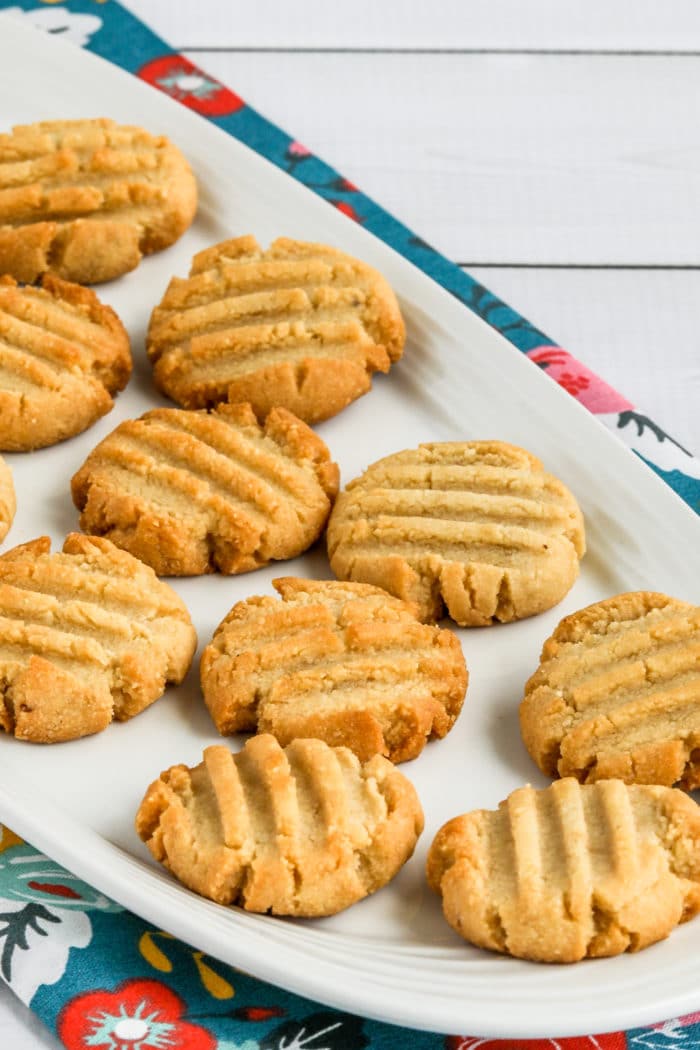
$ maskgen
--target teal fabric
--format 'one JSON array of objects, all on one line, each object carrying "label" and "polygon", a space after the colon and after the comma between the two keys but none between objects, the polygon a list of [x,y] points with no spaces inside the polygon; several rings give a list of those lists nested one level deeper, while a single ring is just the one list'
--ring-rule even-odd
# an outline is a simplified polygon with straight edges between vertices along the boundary
[{"label": "teal fabric", "polygon": [[[160,931],[110,901],[5,829],[0,844],[0,976],[27,1002],[69,1050],[96,1047],[106,1050],[155,1050],[175,1047],[184,1050],[362,1050],[473,1050],[482,1046],[517,1047],[524,1041],[481,1040],[465,1035],[444,1036],[398,1028],[336,1011],[275,988],[206,956]],[[700,473],[697,462],[654,423],[585,369],[546,335],[400,223],[301,144],[268,121],[234,94],[178,55],[115,1],[71,0],[59,6],[40,6],[29,0],[0,5],[58,35],[65,35],[167,93],[253,148],[404,255],[453,294],[624,435],[648,439],[643,457],[684,500],[700,511]],[[700,1044],[700,1014],[642,1029],[569,1039],[531,1041],[531,1046],[565,1050],[620,1050],[627,1046],[652,1050],[690,1048]],[[653,452],[656,444],[664,454],[659,465]]]}]

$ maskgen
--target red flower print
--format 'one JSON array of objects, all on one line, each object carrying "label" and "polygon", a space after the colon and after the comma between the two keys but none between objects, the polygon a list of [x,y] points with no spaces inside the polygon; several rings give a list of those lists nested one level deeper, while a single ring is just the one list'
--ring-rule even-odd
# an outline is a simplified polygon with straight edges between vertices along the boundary
[{"label": "red flower print", "polygon": [[47,883],[43,883],[35,881],[29,881],[27,884],[29,888],[40,891],[44,893],[65,898],[78,900],[82,899],[80,894],[69,886],[63,884]]},{"label": "red flower print", "polygon": [[445,1050],[626,1050],[626,1037],[624,1031],[599,1035],[552,1039],[518,1039],[508,1040],[488,1039],[466,1036],[447,1036],[445,1042]]},{"label": "red flower print", "polygon": [[572,373],[568,371],[562,371],[557,378],[557,382],[572,395],[577,396],[582,390],[587,390],[590,385],[590,380],[587,376],[580,374]]},{"label": "red flower print", "polygon": [[139,69],[137,75],[142,79],[198,113],[208,116],[225,116],[240,110],[245,104],[242,99],[219,82],[214,80],[181,55],[165,55],[152,60]]},{"label": "red flower print", "polygon": [[284,1017],[285,1011],[279,1007],[259,1007],[251,1006],[237,1009],[232,1013],[235,1017],[241,1020],[253,1022],[259,1022],[268,1020],[277,1017]]},{"label": "red flower print", "polygon": [[360,215],[356,211],[351,204],[343,201],[334,201],[332,202],[337,209],[350,218],[359,223],[364,221]]},{"label": "red flower print", "polygon": [[84,1050],[88,1047],[98,1050],[216,1050],[216,1040],[206,1029],[182,1020],[186,1004],[163,983],[153,980],[126,980],[112,992],[102,989],[80,995],[68,1002],[63,1008],[58,1018],[57,1031],[67,1050]]}]

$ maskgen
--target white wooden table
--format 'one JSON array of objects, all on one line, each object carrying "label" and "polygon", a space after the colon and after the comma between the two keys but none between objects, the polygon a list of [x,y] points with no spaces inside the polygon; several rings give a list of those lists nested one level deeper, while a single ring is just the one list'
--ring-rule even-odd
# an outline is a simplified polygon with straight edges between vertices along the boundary
[{"label": "white wooden table", "polygon": [[[205,0],[175,4],[168,0],[129,0],[127,6],[170,42],[325,159],[441,251],[452,258],[641,407],[688,449],[700,455],[700,9],[695,0],[568,0],[468,0],[360,0],[343,7],[320,0],[301,0],[293,6],[270,0],[244,5]],[[0,983],[0,1049],[12,1050],[59,1046]]]}]

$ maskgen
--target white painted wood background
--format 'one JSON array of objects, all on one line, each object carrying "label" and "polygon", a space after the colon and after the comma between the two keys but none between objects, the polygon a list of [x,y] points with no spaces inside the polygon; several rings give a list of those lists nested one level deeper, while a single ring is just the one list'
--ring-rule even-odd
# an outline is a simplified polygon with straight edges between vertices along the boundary
[{"label": "white painted wood background", "polygon": [[[215,0],[128,0],[127,6],[167,40],[317,152],[432,244],[455,260],[644,409],[688,448],[700,456],[700,7],[696,0],[490,0],[357,0],[345,7],[325,0],[256,0],[254,5]],[[0,983],[0,1050],[34,1050],[59,1046]]]}]

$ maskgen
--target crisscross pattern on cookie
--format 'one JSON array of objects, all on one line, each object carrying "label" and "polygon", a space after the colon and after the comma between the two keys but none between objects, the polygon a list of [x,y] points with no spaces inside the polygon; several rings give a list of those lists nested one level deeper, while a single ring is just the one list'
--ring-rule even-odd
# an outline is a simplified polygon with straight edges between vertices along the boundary
[{"label": "crisscross pattern on cookie", "polygon": [[236,756],[223,746],[206,747],[202,764],[190,770],[184,765],[172,767],[150,786],[136,816],[137,831],[156,857],[187,886],[219,902],[240,904],[249,911],[301,916],[332,915],[386,884],[410,856],[423,826],[422,810],[411,783],[379,755],[364,765],[346,748],[330,748],[320,740],[296,740],[283,751],[272,736],[262,735],[251,739]]},{"label": "crisscross pattern on cookie", "polygon": [[550,775],[574,776],[583,782],[616,776],[629,782],[671,784],[680,782],[690,790],[700,785],[700,608],[653,592],[635,592],[611,598],[565,618],[544,646],[540,666],[527,684],[520,714],[524,742],[538,765]]},{"label": "crisscross pattern on cookie", "polygon": [[0,556],[0,728],[22,739],[51,743],[100,731],[113,720],[128,720],[162,695],[167,682],[181,682],[190,664],[197,640],[185,605],[170,587],[158,580],[152,570],[105,540],[70,534],[61,552],[51,553],[47,537],[18,547]]},{"label": "crisscross pattern on cookie", "polygon": [[16,510],[16,500],[12,475],[9,467],[0,456],[0,542],[4,539],[8,532]]},{"label": "crisscross pattern on cookie", "polygon": [[616,779],[585,786],[568,777],[541,791],[528,787],[514,791],[497,811],[479,810],[453,819],[438,832],[428,855],[428,878],[432,888],[442,894],[446,920],[466,939],[482,947],[540,961],[572,962],[588,956],[609,956],[640,949],[667,936],[674,927],[700,911],[700,808],[680,790],[656,786],[628,786]]},{"label": "crisscross pattern on cookie", "polygon": [[12,273],[19,280],[31,282],[47,271],[83,283],[107,280],[136,267],[142,255],[167,247],[190,225],[196,208],[196,186],[190,168],[180,151],[164,137],[152,135],[138,127],[120,126],[107,119],[44,122],[15,128],[8,134],[0,135],[0,272]]},{"label": "crisscross pattern on cookie", "polygon": [[289,578],[273,581],[283,601],[268,597],[254,597],[238,603],[220,625],[202,657],[201,673],[204,698],[220,733],[254,729],[274,734],[283,746],[297,737],[318,737],[330,744],[350,747],[363,761],[380,752],[396,763],[417,757],[429,737],[444,737],[460,712],[467,685],[467,673],[460,643],[452,632],[417,623],[414,607],[368,585]]},{"label": "crisscross pattern on cookie", "polygon": [[160,574],[190,575],[215,571],[239,573],[260,567],[271,560],[294,557],[312,544],[325,524],[338,484],[338,472],[324,443],[309,428],[285,409],[273,410],[261,426],[248,405],[221,406],[212,413],[167,409],[152,410],[137,420],[125,421],[97,446],[73,479],[73,498],[81,513],[81,528],[106,537],[151,565]]},{"label": "crisscross pattern on cookie", "polygon": [[147,342],[157,384],[164,392],[186,408],[201,408],[223,401],[248,401],[262,417],[275,405],[284,406],[309,423],[331,417],[370,388],[373,371],[385,372],[401,356],[406,333],[394,293],[381,275],[368,266],[333,248],[280,238],[265,250],[249,235],[216,245],[195,257],[189,279],[173,278],[160,305],[153,312]]},{"label": "crisscross pattern on cookie", "polygon": [[20,286],[9,276],[0,276],[0,448],[17,452],[47,446],[84,430],[113,407],[113,395],[126,386],[132,367],[128,336],[114,311],[100,302],[92,291],[47,274],[40,287]]},{"label": "crisscross pattern on cookie", "polygon": [[517,619],[547,609],[561,599],[577,577],[579,561],[585,547],[582,515],[571,493],[528,452],[500,441],[433,443],[392,455],[374,464],[339,496],[328,526],[328,550],[333,570],[339,578],[370,582],[419,605],[421,619],[438,619],[445,609],[459,624],[473,626]]}]

